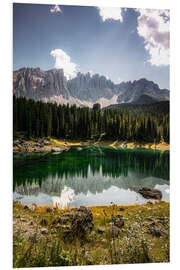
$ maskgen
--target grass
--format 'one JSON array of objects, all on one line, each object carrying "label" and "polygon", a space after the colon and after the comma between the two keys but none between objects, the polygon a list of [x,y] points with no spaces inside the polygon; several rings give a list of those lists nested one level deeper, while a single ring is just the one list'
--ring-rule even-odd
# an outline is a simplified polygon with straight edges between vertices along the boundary
[{"label": "grass", "polygon": [[[28,209],[24,209],[24,206],[18,203],[14,203],[14,208],[13,212],[14,220],[13,259],[13,266],[17,268],[22,267],[59,266],[113,264],[164,262],[169,262],[169,203],[161,202],[153,204],[148,203],[143,205],[127,206],[122,207],[115,205],[108,206],[88,207],[92,211],[94,222],[94,228],[92,232],[86,234],[82,237],[64,237],[64,232],[70,223],[62,225],[56,225],[52,222],[67,211],[74,214],[77,209],[70,209],[62,210],[55,208],[53,212],[47,212],[47,207],[37,207],[35,211],[31,211]],[[109,233],[109,229],[112,225],[112,217],[117,214],[122,214],[126,225],[120,229],[120,236],[114,237]],[[159,237],[155,236],[148,231],[154,226],[163,233]],[[105,232],[101,234],[97,232],[99,227],[104,228]],[[41,233],[42,228],[48,229],[46,234]],[[41,225],[42,219],[46,219],[46,225]]]}]

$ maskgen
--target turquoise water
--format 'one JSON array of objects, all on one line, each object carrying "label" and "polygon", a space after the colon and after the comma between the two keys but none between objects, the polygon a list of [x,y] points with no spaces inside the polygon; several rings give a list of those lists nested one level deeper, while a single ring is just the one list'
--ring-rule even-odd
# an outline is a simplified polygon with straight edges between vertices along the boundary
[{"label": "turquoise water", "polygon": [[73,147],[67,152],[56,154],[18,156],[14,156],[14,166],[13,187],[14,191],[13,195],[14,199],[24,204],[35,203],[38,205],[57,205],[60,207],[64,207],[68,206],[75,207],[82,205],[90,206],[99,205],[107,205],[114,203],[122,205],[126,205],[146,202],[147,200],[136,192],[138,188],[145,186],[156,188],[162,191],[164,201],[169,201],[169,151],[162,152],[160,151],[141,149],[126,150],[120,149],[114,149],[110,147],[95,147],[89,146],[81,148]]}]

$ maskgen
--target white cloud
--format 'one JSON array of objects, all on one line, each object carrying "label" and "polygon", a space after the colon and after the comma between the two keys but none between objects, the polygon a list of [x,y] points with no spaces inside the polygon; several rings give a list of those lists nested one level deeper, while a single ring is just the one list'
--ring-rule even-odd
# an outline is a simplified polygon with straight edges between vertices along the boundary
[{"label": "white cloud", "polygon": [[116,7],[97,7],[98,11],[99,9],[99,14],[101,17],[104,23],[105,20],[120,20],[118,21],[123,22],[122,12],[122,8]]},{"label": "white cloud", "polygon": [[89,72],[91,76],[94,74],[94,71],[92,70],[87,71]]},{"label": "white cloud", "polygon": [[59,5],[55,5],[51,7],[50,10],[51,13],[55,13],[62,12],[62,11]]},{"label": "white cloud", "polygon": [[169,10],[162,10],[142,9],[138,9],[135,11],[139,11],[139,15],[137,20],[138,24],[137,28],[137,32],[140,36],[144,38],[145,45],[145,49],[148,51],[150,58],[148,61],[153,65],[158,66],[165,65],[165,66],[169,65],[169,53],[170,31],[170,15]]},{"label": "white cloud", "polygon": [[118,84],[124,81],[123,80],[121,77],[120,77],[118,77],[116,81],[114,82]]},{"label": "white cloud", "polygon": [[66,54],[63,50],[59,49],[54,49],[56,50],[52,50],[50,54],[52,56],[55,58],[55,68],[59,69],[63,69],[64,70],[64,74],[67,78],[68,79],[72,78],[76,76],[78,67],[77,66],[75,63],[71,62],[71,60],[70,56]]}]

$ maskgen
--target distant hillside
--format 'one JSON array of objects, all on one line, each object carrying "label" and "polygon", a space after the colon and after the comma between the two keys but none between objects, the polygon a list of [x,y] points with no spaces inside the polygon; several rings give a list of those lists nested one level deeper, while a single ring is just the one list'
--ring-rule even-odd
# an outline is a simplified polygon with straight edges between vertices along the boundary
[{"label": "distant hillside", "polygon": [[49,137],[71,139],[76,140],[96,140],[100,139],[107,140],[132,141],[141,142],[160,142],[162,141],[169,142],[169,102],[162,102],[144,105],[130,104],[122,104],[101,110],[99,105],[94,105],[92,109],[87,107],[80,108],[75,105],[71,106],[67,105],[59,105],[50,103],[46,103],[39,101],[35,101],[31,99],[21,98],[16,98],[14,95],[13,108],[14,137],[19,133],[23,133],[28,138],[34,137],[37,138]]},{"label": "distant hillside", "polygon": [[169,113],[170,105],[169,101],[160,101],[162,102],[158,102],[151,104],[135,104],[129,103],[117,104],[111,105],[107,107],[103,108],[103,110],[107,110],[109,109],[116,110],[118,109],[122,111],[127,111],[131,112],[133,111],[137,113],[140,112],[149,112],[153,114],[162,113],[166,114]]}]

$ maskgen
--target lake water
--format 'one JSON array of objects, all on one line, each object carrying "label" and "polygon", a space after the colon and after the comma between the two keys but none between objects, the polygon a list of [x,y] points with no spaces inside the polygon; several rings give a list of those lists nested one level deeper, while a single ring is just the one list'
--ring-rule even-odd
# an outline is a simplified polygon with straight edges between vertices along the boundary
[{"label": "lake water", "polygon": [[122,205],[139,204],[148,201],[136,192],[138,188],[145,187],[149,187],[156,188],[162,191],[163,196],[162,200],[169,201],[169,151],[162,152],[160,151],[141,149],[114,149],[110,147],[97,147],[87,146],[82,148],[74,147],[68,151],[60,154],[33,155],[21,156],[14,156],[13,199],[24,204],[34,203],[38,205],[56,205],[63,208],[68,206],[73,207],[77,207],[81,205],[89,206],[102,205],[108,205],[112,203]]}]

